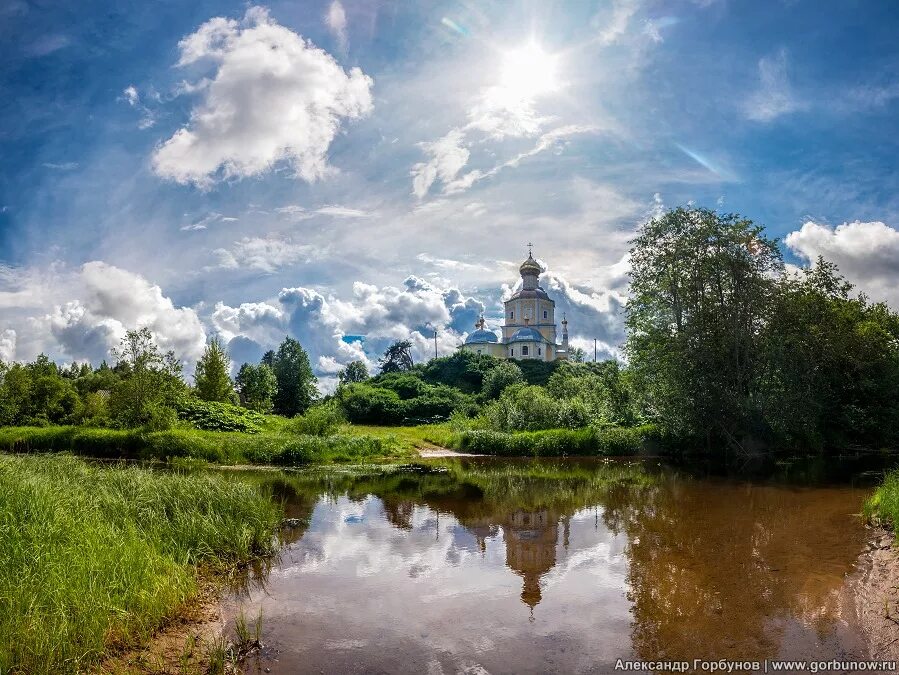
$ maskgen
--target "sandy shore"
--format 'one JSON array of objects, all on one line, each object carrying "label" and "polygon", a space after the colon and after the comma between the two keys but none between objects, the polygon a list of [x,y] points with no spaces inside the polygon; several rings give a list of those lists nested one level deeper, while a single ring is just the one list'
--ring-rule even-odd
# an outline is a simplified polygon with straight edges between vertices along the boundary
[{"label": "sandy shore", "polygon": [[899,550],[894,545],[894,533],[880,528],[871,528],[871,537],[866,551],[860,556],[858,570],[850,581],[855,601],[857,617],[869,645],[870,658],[880,660],[899,660]]},{"label": "sandy shore", "polygon": [[461,457],[474,457],[478,455],[467,453],[462,453],[442,447],[434,445],[423,445],[417,448],[420,456],[425,459],[438,458]]}]

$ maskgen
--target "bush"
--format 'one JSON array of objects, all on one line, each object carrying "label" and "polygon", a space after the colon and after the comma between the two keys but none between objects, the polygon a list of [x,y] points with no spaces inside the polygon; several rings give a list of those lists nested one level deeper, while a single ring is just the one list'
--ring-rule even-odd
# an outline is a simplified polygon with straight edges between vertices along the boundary
[{"label": "bush", "polygon": [[559,402],[548,395],[543,387],[513,385],[505,390],[500,398],[485,407],[483,413],[490,427],[496,431],[511,432],[516,431],[549,429],[559,427]]},{"label": "bush", "polygon": [[429,423],[446,420],[457,410],[466,411],[470,404],[470,399],[457,390],[445,385],[428,386],[423,394],[402,402],[403,423]]},{"label": "bush", "polygon": [[495,399],[499,397],[507,387],[525,382],[520,368],[512,361],[504,361],[499,363],[484,376],[483,381],[482,393],[485,399]]},{"label": "bush", "polygon": [[560,403],[558,411],[558,422],[561,427],[572,429],[581,428],[589,425],[591,417],[590,410],[584,401],[578,397],[568,399],[563,399]]},{"label": "bush", "polygon": [[400,397],[396,392],[362,383],[358,383],[341,387],[338,391],[336,398],[348,421],[354,424],[371,424],[394,425],[401,423],[404,416],[404,412]]},{"label": "bush", "polygon": [[401,399],[407,399],[414,398],[423,394],[431,387],[423,381],[417,373],[405,372],[391,372],[382,374],[376,377],[372,383],[375,386],[387,389],[396,392]]},{"label": "bush", "polygon": [[301,416],[294,418],[290,425],[291,430],[300,434],[315,436],[328,436],[337,433],[345,421],[342,411],[334,402],[314,406]]},{"label": "bush", "polygon": [[453,436],[450,443],[458,449],[478,454],[505,456],[617,455],[622,456],[639,454],[651,443],[659,439],[654,426],[646,425],[641,427],[628,428],[612,427],[605,428],[555,429],[526,432],[509,433],[490,430],[476,430],[464,431]]},{"label": "bush", "polygon": [[192,397],[186,397],[177,403],[177,413],[179,418],[190,423],[194,428],[210,431],[232,431],[250,433],[258,433],[264,417],[260,414],[236,405],[218,402],[205,401]]}]

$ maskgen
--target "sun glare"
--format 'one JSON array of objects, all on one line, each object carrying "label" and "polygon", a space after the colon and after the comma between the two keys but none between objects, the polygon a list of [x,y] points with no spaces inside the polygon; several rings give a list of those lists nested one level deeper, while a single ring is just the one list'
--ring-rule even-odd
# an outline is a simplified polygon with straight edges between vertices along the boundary
[{"label": "sun glare", "polygon": [[552,92],[558,89],[560,85],[558,70],[558,57],[547,53],[536,42],[530,42],[516,49],[503,53],[500,77],[500,86],[508,92],[510,96],[522,99],[532,99]]}]

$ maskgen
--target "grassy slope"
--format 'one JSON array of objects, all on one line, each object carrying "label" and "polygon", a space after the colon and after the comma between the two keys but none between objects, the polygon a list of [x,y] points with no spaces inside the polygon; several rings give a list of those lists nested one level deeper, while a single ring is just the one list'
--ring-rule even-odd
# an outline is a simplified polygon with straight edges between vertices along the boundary
[{"label": "grassy slope", "polygon": [[196,564],[224,565],[242,562],[272,550],[272,533],[281,516],[272,500],[253,486],[217,475],[160,473],[132,466],[95,467],[70,456],[30,457],[0,455],[0,638],[0,673],[13,669],[31,673],[75,672],[98,660],[105,646],[140,642],[196,592]]}]

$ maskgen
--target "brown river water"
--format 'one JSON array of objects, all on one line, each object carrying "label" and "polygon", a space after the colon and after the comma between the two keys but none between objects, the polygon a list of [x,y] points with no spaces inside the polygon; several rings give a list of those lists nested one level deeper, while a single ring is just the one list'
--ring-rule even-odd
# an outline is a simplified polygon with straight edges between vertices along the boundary
[{"label": "brown river water", "polygon": [[843,466],[834,472],[821,466],[783,465],[757,479],[690,473],[652,461],[525,461],[474,458],[433,461],[389,470],[339,470],[249,475],[246,479],[266,483],[285,504],[286,515],[302,523],[284,531],[284,549],[271,566],[225,600],[225,617],[262,615],[263,653],[248,662],[247,672],[298,673],[613,673],[616,660],[867,658],[847,583],[868,536],[858,514],[874,477]]}]

